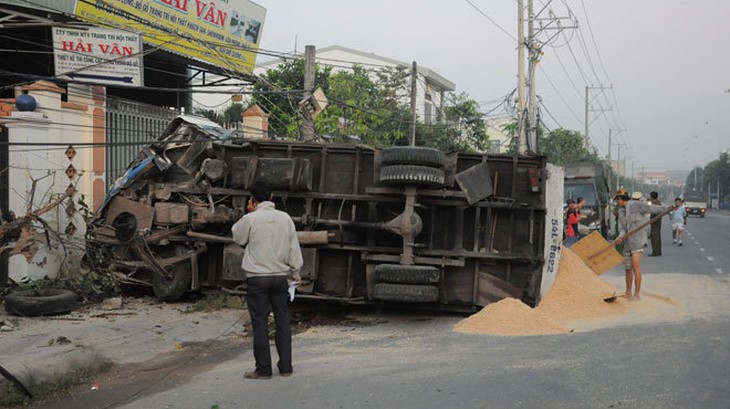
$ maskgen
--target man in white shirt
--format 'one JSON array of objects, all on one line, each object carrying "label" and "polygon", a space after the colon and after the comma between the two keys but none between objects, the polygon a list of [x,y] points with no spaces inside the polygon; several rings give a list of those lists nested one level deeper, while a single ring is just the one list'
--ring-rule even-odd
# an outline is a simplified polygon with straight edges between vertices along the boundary
[{"label": "man in white shirt", "polygon": [[292,362],[290,317],[287,302],[289,276],[295,281],[300,281],[299,272],[303,264],[302,255],[293,221],[287,213],[275,209],[270,188],[264,186],[256,186],[251,189],[252,196],[247,207],[248,213],[232,226],[233,239],[237,244],[247,247],[242,262],[242,269],[246,272],[247,282],[247,303],[252,323],[254,339],[254,357],[256,362],[255,371],[243,374],[246,379],[270,379],[272,374],[271,356],[268,335],[268,317],[269,309],[273,310],[276,327],[275,343],[279,359],[277,366],[281,376],[290,376],[293,372]]}]

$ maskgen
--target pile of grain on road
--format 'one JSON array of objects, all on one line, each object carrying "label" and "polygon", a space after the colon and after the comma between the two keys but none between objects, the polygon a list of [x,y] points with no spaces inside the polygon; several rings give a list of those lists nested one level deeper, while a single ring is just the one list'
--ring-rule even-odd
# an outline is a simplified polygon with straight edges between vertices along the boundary
[{"label": "pile of grain on road", "polygon": [[570,332],[570,321],[607,315],[618,314],[626,310],[621,303],[607,303],[602,300],[617,291],[613,286],[600,279],[579,257],[568,248],[564,247],[555,281],[550,291],[542,300],[537,308],[533,309],[514,298],[508,298],[487,306],[476,314],[462,321],[455,326],[455,331],[473,333],[507,335],[530,335],[564,333]]},{"label": "pile of grain on road", "polygon": [[557,275],[553,286],[537,307],[539,311],[557,321],[567,321],[615,314],[625,311],[620,303],[607,303],[602,300],[616,292],[616,288],[599,277],[574,253],[568,248],[564,248],[562,252]]},{"label": "pile of grain on road", "polygon": [[515,298],[506,298],[496,303],[490,304],[477,313],[456,324],[454,331],[468,333],[511,335],[532,335],[565,333],[569,330],[540,312],[533,309]]}]

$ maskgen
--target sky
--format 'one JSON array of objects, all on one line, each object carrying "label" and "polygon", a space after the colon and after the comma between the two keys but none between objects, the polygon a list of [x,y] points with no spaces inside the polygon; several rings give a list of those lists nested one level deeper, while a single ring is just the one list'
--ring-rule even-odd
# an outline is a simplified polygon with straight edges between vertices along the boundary
[{"label": "sky", "polygon": [[[613,129],[611,156],[615,161],[620,151],[629,175],[633,167],[636,177],[644,171],[689,170],[718,158],[719,152],[730,148],[730,83],[730,55],[724,42],[730,37],[730,2],[723,0],[534,0],[534,9],[541,21],[548,22],[551,14],[558,17],[573,17],[561,21],[564,26],[575,24],[578,28],[566,28],[560,32],[545,30],[536,37],[543,45],[543,55],[538,65],[536,88],[543,105],[542,118],[548,129],[564,128],[584,133],[585,87],[597,88],[590,90],[589,135],[598,155],[607,156],[609,129]],[[280,52],[303,51],[305,44],[321,48],[338,45],[428,67],[455,83],[458,92],[465,92],[480,103],[486,113],[517,87],[517,0],[405,0],[393,1],[311,0],[305,1],[257,0],[267,11],[259,48]]]}]

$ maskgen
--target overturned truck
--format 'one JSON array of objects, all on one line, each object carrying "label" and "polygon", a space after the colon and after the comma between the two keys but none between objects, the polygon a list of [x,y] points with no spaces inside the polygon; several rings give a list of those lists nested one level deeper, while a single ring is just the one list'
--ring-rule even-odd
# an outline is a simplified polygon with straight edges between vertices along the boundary
[{"label": "overturned truck", "polygon": [[[268,183],[274,190],[276,207],[287,212],[295,222],[305,262],[301,274],[304,284],[297,289],[299,297],[354,303],[415,303],[428,308],[469,311],[511,295],[533,305],[539,302],[543,275],[552,272],[550,260],[559,249],[549,241],[560,233],[559,220],[549,221],[546,209],[546,163],[543,157],[446,153],[429,148],[400,146],[380,150],[361,145],[252,140],[231,137],[227,132],[206,119],[182,116],[175,119],[156,142],[145,148],[111,188],[89,229],[89,242],[97,255],[132,282],[151,285],[159,298],[175,301],[187,291],[214,287],[245,292],[245,272],[240,269],[245,249],[232,242],[230,228],[244,213],[250,187],[255,183]],[[558,186],[556,194],[559,206],[563,186]]]}]

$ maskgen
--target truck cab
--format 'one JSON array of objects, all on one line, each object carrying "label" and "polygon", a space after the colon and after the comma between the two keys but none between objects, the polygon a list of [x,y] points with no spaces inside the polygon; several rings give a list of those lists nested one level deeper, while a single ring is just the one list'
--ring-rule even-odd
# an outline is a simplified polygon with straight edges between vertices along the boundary
[{"label": "truck cab", "polygon": [[576,163],[565,165],[564,188],[564,202],[570,199],[576,200],[581,197],[586,201],[581,211],[581,219],[578,228],[580,235],[586,235],[593,231],[598,231],[607,239],[609,230],[609,190],[603,170],[592,163]]},{"label": "truck cab", "polygon": [[707,195],[703,192],[689,192],[685,194],[684,201],[684,205],[688,215],[698,215],[704,219],[707,208]]}]

